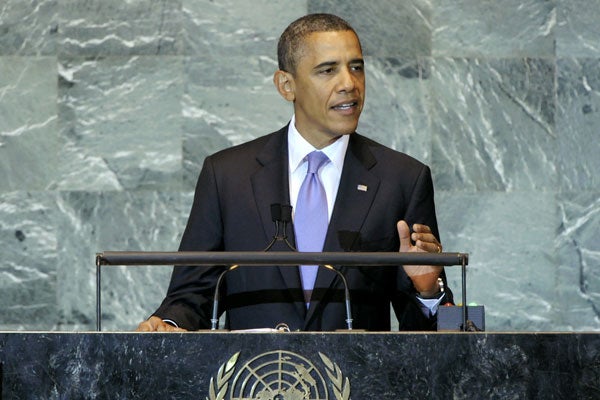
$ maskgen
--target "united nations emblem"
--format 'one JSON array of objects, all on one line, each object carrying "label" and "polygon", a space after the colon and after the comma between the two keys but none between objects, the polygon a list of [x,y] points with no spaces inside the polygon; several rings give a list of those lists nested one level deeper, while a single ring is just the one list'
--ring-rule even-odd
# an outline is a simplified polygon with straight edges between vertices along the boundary
[{"label": "united nations emblem", "polygon": [[[277,350],[258,355],[248,361],[235,373],[240,353],[236,353],[225,363],[221,365],[216,375],[211,377],[208,400],[329,400],[329,393],[326,381],[321,373],[311,361],[304,357],[292,352],[281,350]],[[323,354],[318,353],[324,365],[331,389],[336,400],[350,400],[350,384],[348,378],[344,378],[339,367]]]}]

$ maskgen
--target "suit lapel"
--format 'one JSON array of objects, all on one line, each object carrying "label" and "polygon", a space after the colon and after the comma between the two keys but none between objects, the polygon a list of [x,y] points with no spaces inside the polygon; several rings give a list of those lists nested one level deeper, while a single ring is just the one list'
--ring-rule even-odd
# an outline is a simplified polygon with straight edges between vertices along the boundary
[{"label": "suit lapel", "polygon": [[339,231],[359,232],[372,205],[379,187],[380,179],[369,171],[376,164],[376,160],[370,151],[363,137],[353,134],[350,141],[345,160],[339,187],[324,247],[324,251],[343,251],[343,246],[339,243]]},{"label": "suit lapel", "polygon": [[[379,178],[371,173],[370,169],[376,164],[376,160],[369,148],[366,139],[355,133],[350,136],[349,146],[347,150],[337,195],[324,246],[324,251],[343,251],[345,246],[341,246],[339,238],[340,231],[359,233],[374,200],[380,184]],[[331,288],[333,282],[337,275],[333,272],[320,268],[317,277],[315,286],[319,288]],[[319,305],[317,301],[310,305],[305,322],[307,326]],[[341,267],[340,271],[344,274],[345,268]]]},{"label": "suit lapel", "polygon": [[282,204],[289,204],[289,194],[287,172],[287,139],[285,133],[279,131],[271,137],[257,156],[257,161],[262,167],[257,170],[251,177],[254,198],[260,217],[267,242],[271,240],[273,232],[273,223],[271,215],[271,204],[277,203]]},{"label": "suit lapel", "polygon": [[[274,224],[271,214],[271,204],[290,205],[289,192],[287,126],[275,133],[257,156],[257,161],[263,166],[251,178],[256,207],[259,211],[260,217],[265,235],[265,246],[271,241],[274,231]],[[301,287],[298,268],[282,265],[279,269],[286,287],[293,290]],[[303,318],[306,312],[302,302],[295,302],[298,313]],[[287,233],[290,242],[294,243],[292,224],[288,224]]]}]

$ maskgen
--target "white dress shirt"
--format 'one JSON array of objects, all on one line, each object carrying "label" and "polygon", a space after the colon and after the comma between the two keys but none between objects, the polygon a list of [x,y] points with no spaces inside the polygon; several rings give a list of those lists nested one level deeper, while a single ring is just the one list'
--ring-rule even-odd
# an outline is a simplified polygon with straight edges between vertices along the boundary
[{"label": "white dress shirt", "polygon": [[[293,116],[289,126],[288,133],[289,179],[290,202],[291,200],[292,210],[295,210],[298,195],[302,184],[306,175],[308,166],[307,157],[310,152],[317,150],[313,146],[302,137],[295,127],[295,118]],[[342,171],[345,155],[348,145],[349,139],[349,135],[343,135],[336,141],[330,145],[320,150],[327,155],[330,161],[320,168],[318,174],[326,192],[328,207],[328,220],[330,220],[338,189]]]}]

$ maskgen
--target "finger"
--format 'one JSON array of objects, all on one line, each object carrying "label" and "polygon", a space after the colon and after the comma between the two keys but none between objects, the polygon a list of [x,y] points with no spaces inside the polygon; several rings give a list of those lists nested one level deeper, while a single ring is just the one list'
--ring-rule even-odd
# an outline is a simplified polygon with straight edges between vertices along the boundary
[{"label": "finger", "polygon": [[420,242],[433,243],[438,243],[437,238],[431,233],[419,233],[413,232],[411,236],[413,242],[422,241]]},{"label": "finger", "polygon": [[408,252],[412,246],[410,235],[410,230],[407,223],[403,220],[397,221],[397,228],[399,236],[400,242],[400,247],[399,252]]},{"label": "finger", "polygon": [[147,321],[143,321],[145,322],[140,323],[137,328],[136,331],[139,332],[147,332],[152,331],[152,327]]},{"label": "finger", "polygon": [[159,332],[171,332],[176,330],[177,328],[170,324],[160,321],[162,322],[158,325],[156,330]]},{"label": "finger", "polygon": [[416,247],[421,250],[426,252],[437,253],[441,253],[443,249],[442,248],[441,244],[440,244],[436,241],[428,242],[420,240],[417,240],[415,244]]},{"label": "finger", "polygon": [[428,225],[420,224],[413,224],[413,231],[417,233],[433,233]]},{"label": "finger", "polygon": [[162,322],[159,317],[153,316],[148,319],[144,321],[141,322],[138,326],[137,331],[144,332],[149,332],[156,331],[159,322]]},{"label": "finger", "polygon": [[442,251],[442,247],[428,225],[420,224],[413,224],[413,230],[412,239],[415,243],[415,246],[419,249],[423,251],[430,252],[438,252],[438,253]]}]

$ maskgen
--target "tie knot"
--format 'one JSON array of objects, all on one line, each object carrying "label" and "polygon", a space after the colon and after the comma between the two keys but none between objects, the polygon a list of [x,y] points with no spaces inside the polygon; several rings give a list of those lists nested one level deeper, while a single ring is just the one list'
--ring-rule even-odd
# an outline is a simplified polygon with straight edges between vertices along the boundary
[{"label": "tie knot", "polygon": [[308,154],[308,173],[317,173],[320,168],[329,160],[326,154],[320,151],[314,151]]}]

